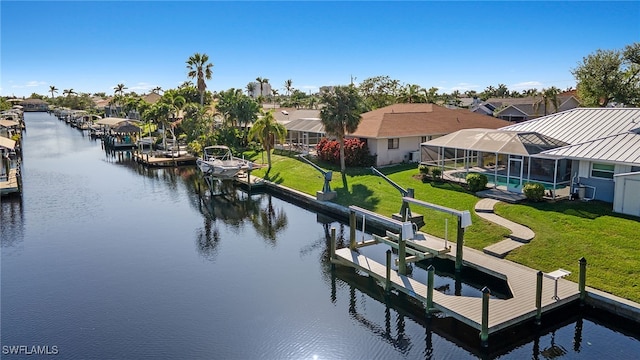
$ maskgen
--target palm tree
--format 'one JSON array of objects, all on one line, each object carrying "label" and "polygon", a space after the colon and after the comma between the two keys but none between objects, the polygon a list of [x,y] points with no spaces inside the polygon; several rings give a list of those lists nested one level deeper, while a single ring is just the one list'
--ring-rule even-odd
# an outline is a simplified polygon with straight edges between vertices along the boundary
[{"label": "palm tree", "polygon": [[117,95],[123,95],[125,89],[129,89],[123,84],[117,84],[114,88],[114,93]]},{"label": "palm tree", "polygon": [[417,103],[422,102],[421,97],[419,93],[422,90],[419,85],[413,84],[408,84],[403,88],[400,96],[397,100],[401,103]]},{"label": "palm tree", "polygon": [[248,83],[246,87],[247,91],[247,95],[253,97],[256,89],[256,87],[255,83],[251,82],[249,83]]},{"label": "palm tree", "polygon": [[260,85],[260,92],[259,96],[263,96],[264,85],[269,83],[269,79],[267,78],[257,77],[256,80]]},{"label": "palm tree", "polygon": [[272,111],[266,112],[262,111],[263,116],[254,123],[248,134],[248,137],[256,139],[261,143],[263,148],[266,151],[268,164],[267,175],[271,169],[271,144],[276,139],[282,142],[286,139],[287,129],[281,124],[276,121]]},{"label": "palm tree", "polygon": [[293,90],[292,81],[293,80],[289,79],[285,81],[284,86],[287,92],[287,96],[289,96],[292,90]]},{"label": "palm tree", "polygon": [[364,104],[362,99],[354,86],[335,86],[332,91],[325,91],[322,95],[322,102],[325,106],[321,109],[320,113],[321,121],[327,134],[334,136],[338,139],[340,146],[340,158],[341,170],[344,175],[345,168],[344,139],[345,134],[354,132],[357,128],[361,120],[361,115],[365,110]]},{"label": "palm tree", "polygon": [[49,91],[51,94],[52,98],[54,98],[54,93],[57,93],[59,89],[52,85],[52,87],[51,85]]},{"label": "palm tree", "polygon": [[188,70],[188,77],[197,79],[197,88],[200,95],[200,100],[201,106],[204,106],[204,95],[207,85],[206,87],[205,79],[209,81],[212,77],[212,69],[213,65],[212,63],[208,63],[209,59],[208,55],[206,54],[195,53],[186,61]]},{"label": "palm tree", "polygon": [[159,94],[162,90],[163,89],[159,86],[158,86],[154,88],[150,91],[157,94]]},{"label": "palm tree", "polygon": [[68,96],[66,97],[73,95],[77,94],[78,93],[74,91],[72,87],[71,89],[67,89],[63,90],[63,95]]}]

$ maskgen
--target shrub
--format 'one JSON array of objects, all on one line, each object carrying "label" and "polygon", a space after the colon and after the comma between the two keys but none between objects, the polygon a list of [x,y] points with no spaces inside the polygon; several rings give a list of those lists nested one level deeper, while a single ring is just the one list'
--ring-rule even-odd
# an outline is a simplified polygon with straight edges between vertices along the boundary
[{"label": "shrub", "polygon": [[434,179],[440,179],[442,175],[442,170],[439,168],[435,167],[431,169],[431,173]]},{"label": "shrub", "polygon": [[430,170],[428,166],[424,165],[419,165],[419,171],[421,174],[428,175]]},{"label": "shrub", "polygon": [[470,173],[466,176],[466,180],[469,190],[473,192],[477,192],[485,189],[486,186],[488,182],[488,180],[487,176],[483,174],[474,173]]},{"label": "shrub", "polygon": [[526,183],[523,188],[523,192],[527,199],[531,201],[537,202],[542,200],[544,196],[545,189],[543,185],[538,183]]},{"label": "shrub", "polygon": [[[344,139],[345,153],[345,165],[363,167],[375,165],[375,158],[370,154],[366,143],[356,138]],[[340,163],[340,146],[338,141],[334,140],[329,140],[323,137],[316,146],[317,155],[320,160],[339,165]]]},{"label": "shrub", "polygon": [[187,145],[187,149],[190,153],[198,155],[201,155],[202,151],[202,146],[199,142],[194,140]]}]

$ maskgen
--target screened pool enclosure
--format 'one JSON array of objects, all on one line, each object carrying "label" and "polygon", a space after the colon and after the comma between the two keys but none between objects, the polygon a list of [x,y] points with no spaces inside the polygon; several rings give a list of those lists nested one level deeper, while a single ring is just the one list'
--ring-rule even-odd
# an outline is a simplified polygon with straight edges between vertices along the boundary
[{"label": "screened pool enclosure", "polygon": [[561,141],[533,132],[521,132],[481,129],[466,129],[421,144],[421,164],[441,169],[444,177],[453,180],[464,181],[467,174],[472,172],[486,174],[492,187],[503,187],[512,192],[522,192],[522,186],[527,183],[541,183],[555,198],[557,190],[568,187],[571,182],[571,161],[566,159],[544,154],[544,151],[568,145]]}]

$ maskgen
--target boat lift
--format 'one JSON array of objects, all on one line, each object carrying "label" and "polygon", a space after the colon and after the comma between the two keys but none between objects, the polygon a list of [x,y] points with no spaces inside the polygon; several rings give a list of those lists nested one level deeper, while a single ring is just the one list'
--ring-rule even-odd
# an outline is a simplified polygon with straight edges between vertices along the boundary
[{"label": "boat lift", "polygon": [[[392,218],[402,221],[410,221],[414,223],[419,227],[424,226],[424,219],[423,215],[418,214],[412,215],[409,205],[406,201],[403,200],[400,210],[398,214],[393,214]],[[372,165],[371,169],[373,173],[381,177],[394,187],[400,192],[402,198],[408,197],[409,198],[414,198],[414,189],[410,188],[405,189],[390,179],[374,167]]]},{"label": "boat lift", "polygon": [[325,200],[330,200],[336,197],[337,193],[331,190],[330,183],[332,179],[332,171],[322,169],[314,163],[302,155],[298,155],[298,158],[300,158],[309,164],[317,170],[322,174],[324,179],[324,183],[322,191],[318,191],[316,194],[317,199],[322,201]]}]

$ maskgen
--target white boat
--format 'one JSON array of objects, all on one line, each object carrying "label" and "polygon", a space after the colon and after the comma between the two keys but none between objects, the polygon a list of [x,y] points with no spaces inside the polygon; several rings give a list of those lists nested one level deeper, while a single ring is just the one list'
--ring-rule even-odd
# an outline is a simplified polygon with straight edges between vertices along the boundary
[{"label": "white boat", "polygon": [[246,160],[234,157],[231,151],[227,146],[219,145],[205,147],[203,153],[203,157],[196,160],[196,164],[203,174],[221,179],[230,179],[236,176],[239,172],[247,170],[251,168],[251,163]]}]

